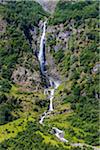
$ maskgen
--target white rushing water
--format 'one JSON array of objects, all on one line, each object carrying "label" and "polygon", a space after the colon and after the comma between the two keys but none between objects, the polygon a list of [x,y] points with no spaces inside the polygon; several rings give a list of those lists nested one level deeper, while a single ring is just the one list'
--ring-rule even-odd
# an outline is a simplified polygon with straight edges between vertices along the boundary
[{"label": "white rushing water", "polygon": [[44,112],[40,119],[39,123],[42,124],[43,124],[43,122],[45,118],[49,113],[50,111],[51,113],[54,109],[53,108],[53,100],[55,92],[55,91],[58,87],[60,84],[60,82],[56,81],[52,81],[53,82],[55,83],[51,83],[51,81],[50,79],[50,81],[51,85],[50,83],[50,88],[44,90],[44,94],[48,95],[48,96],[50,100],[49,106],[49,110],[46,112]]},{"label": "white rushing water", "polygon": [[[55,92],[55,90],[59,87],[60,83],[58,80],[54,80],[53,78],[48,76],[48,74],[47,76],[44,67],[45,69],[45,38],[46,26],[46,22],[44,22],[43,28],[43,32],[41,37],[40,48],[39,54],[38,57],[40,64],[41,73],[49,80],[50,86],[46,89],[44,90],[44,94],[47,94],[50,100],[49,106],[49,110],[48,111],[43,113],[39,121],[40,124],[43,124],[43,122],[46,116],[54,110],[53,107],[53,100]],[[53,128],[55,136],[61,141],[64,142],[69,142],[64,138],[64,134],[63,131],[58,129],[59,128]]]},{"label": "white rushing water", "polygon": [[55,90],[59,87],[60,83],[59,81],[55,81],[53,78],[49,78],[50,84],[50,85],[52,89],[50,89],[50,100],[49,111],[53,111],[53,101]]},{"label": "white rushing water", "polygon": [[68,142],[69,141],[65,139],[64,136],[64,132],[61,130],[55,127],[52,128],[55,135],[60,141],[64,142]]},{"label": "white rushing water", "polygon": [[[44,70],[45,66],[45,40],[46,26],[46,20],[43,25],[43,32],[41,38],[40,45],[40,49],[38,57],[40,64],[41,73],[44,75],[45,73],[45,68]],[[54,111],[53,110],[53,101],[55,90],[56,89],[57,89],[60,84],[59,83],[59,82],[54,80],[53,78],[46,76],[48,79],[50,84],[50,88],[47,89],[43,92],[45,93],[46,92],[50,100],[49,108],[48,112]],[[43,121],[44,119],[47,115],[47,113],[44,113],[41,117],[39,123],[42,124],[43,124]]]},{"label": "white rushing water", "polygon": [[49,111],[53,111],[53,103],[54,93],[54,89],[51,89],[50,94],[50,100]]},{"label": "white rushing water", "polygon": [[45,20],[43,27],[43,31],[40,43],[40,49],[38,57],[40,64],[41,72],[44,73],[45,61],[45,50],[44,52],[45,46],[45,36],[46,26],[46,22]]},{"label": "white rushing water", "polygon": [[46,112],[43,113],[43,117],[42,115],[39,121],[40,124],[43,124],[43,121],[47,114]]}]

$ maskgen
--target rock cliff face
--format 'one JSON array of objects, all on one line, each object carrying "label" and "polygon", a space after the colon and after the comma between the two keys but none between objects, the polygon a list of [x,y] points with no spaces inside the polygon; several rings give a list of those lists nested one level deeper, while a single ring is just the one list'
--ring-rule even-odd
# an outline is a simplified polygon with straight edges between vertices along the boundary
[{"label": "rock cliff face", "polygon": [[0,34],[3,34],[5,32],[6,28],[6,21],[4,20],[3,19],[0,15]]},{"label": "rock cliff face", "polygon": [[55,9],[56,5],[57,4],[59,0],[35,0],[41,4],[45,11],[48,11],[49,13],[53,13]]},{"label": "rock cliff face", "polygon": [[[60,63],[59,62],[62,58],[64,54],[62,53],[66,53],[66,49],[69,49],[69,40],[71,35],[76,34],[79,36],[83,29],[75,29],[74,25],[75,23],[74,19],[63,23],[61,23],[58,25],[48,25],[47,23],[46,36],[46,66],[48,70],[50,76],[51,76],[56,79],[59,79],[57,78],[64,80],[62,77],[60,72],[56,63]],[[29,30],[30,36],[31,34],[31,39],[28,40],[32,43],[31,44],[33,55],[31,59],[30,57],[32,56],[25,56],[25,61],[24,59],[20,60],[22,64],[17,66],[16,70],[14,70],[12,77],[13,81],[16,83],[21,85],[21,86],[26,84],[28,86],[32,86],[33,81],[35,83],[34,85],[41,82],[41,78],[40,73],[38,69],[39,69],[38,55],[40,47],[40,40],[42,32],[43,25],[43,21],[41,19],[39,23],[38,22],[38,27],[33,25],[32,26]],[[56,53],[58,53],[61,52],[58,62],[55,61],[55,57]],[[28,64],[27,62],[28,59]],[[32,61],[32,63],[30,62]],[[30,64],[31,63],[31,66]]]}]

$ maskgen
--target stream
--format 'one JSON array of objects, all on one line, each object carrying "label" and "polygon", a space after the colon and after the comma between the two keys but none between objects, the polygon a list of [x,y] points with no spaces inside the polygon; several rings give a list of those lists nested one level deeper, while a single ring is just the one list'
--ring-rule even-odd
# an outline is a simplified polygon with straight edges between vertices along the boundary
[{"label": "stream", "polygon": [[[40,49],[39,53],[38,58],[40,65],[41,74],[46,77],[49,81],[49,87],[48,84],[46,89],[44,89],[44,94],[48,95],[50,101],[49,105],[49,109],[45,112],[43,113],[39,121],[40,124],[43,125],[43,122],[44,120],[47,116],[49,114],[54,110],[53,106],[53,102],[55,91],[59,86],[60,85],[60,81],[58,80],[56,80],[49,76],[47,74],[45,66],[46,61],[45,54],[45,42],[46,26],[47,22],[45,21],[43,25],[43,30],[40,43]],[[63,142],[69,142],[64,138],[64,134],[62,130],[58,130],[60,129],[54,127],[53,129],[52,127],[53,133],[58,139]]]}]

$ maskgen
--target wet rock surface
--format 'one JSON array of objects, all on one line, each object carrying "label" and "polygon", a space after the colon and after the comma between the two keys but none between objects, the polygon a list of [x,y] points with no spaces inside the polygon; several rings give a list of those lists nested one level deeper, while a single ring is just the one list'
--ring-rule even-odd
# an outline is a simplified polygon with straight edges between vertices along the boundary
[{"label": "wet rock surface", "polygon": [[92,72],[95,73],[100,73],[100,63],[98,63],[93,67]]},{"label": "wet rock surface", "polygon": [[64,138],[64,132],[61,130],[55,127],[53,127],[51,133],[55,135],[60,141],[64,142],[68,142],[69,141]]}]

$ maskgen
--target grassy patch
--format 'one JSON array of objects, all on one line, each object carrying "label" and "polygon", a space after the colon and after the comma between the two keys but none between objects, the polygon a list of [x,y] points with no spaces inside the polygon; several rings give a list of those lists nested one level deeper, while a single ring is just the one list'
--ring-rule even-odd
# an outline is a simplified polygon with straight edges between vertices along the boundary
[{"label": "grassy patch", "polygon": [[16,135],[20,132],[24,131],[26,128],[27,122],[29,121],[33,121],[34,123],[34,119],[31,117],[30,117],[26,119],[25,118],[21,118],[11,122],[4,125],[0,126],[0,142],[1,142],[10,138],[15,137],[16,137]]}]

